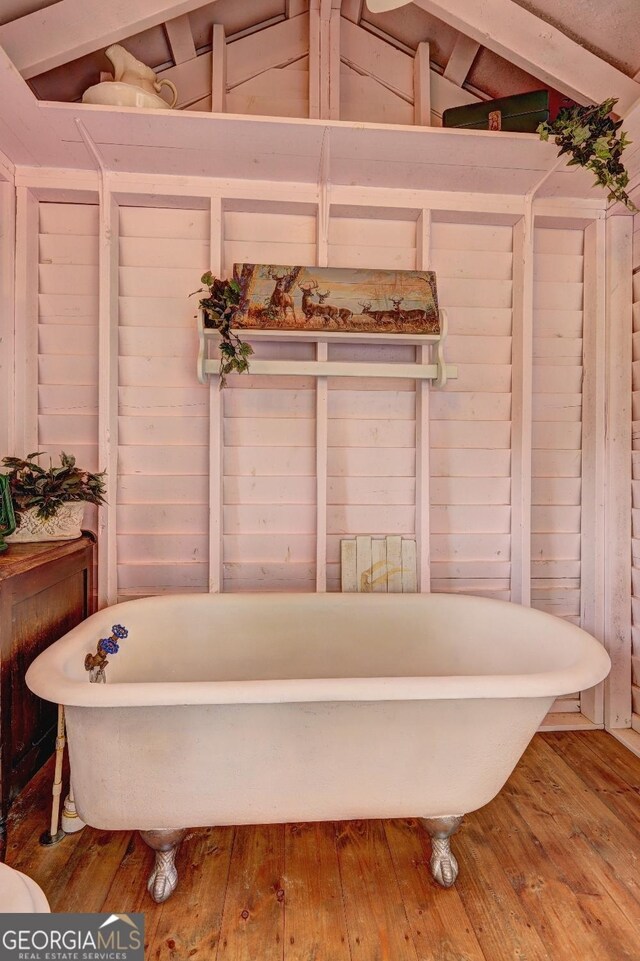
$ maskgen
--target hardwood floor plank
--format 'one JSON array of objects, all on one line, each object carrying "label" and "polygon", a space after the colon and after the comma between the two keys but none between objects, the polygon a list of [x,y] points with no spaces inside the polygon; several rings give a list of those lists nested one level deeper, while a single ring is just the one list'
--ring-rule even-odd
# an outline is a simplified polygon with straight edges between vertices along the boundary
[{"label": "hardwood floor plank", "polygon": [[12,807],[9,820],[7,861],[30,875],[44,889],[53,910],[143,911],[146,925],[146,958],[156,961],[392,961],[639,961],[640,923],[640,762],[606,733],[557,732],[537,735],[499,797],[468,819],[452,844],[461,866],[456,887],[447,891],[434,884],[429,872],[430,842],[420,823],[411,820],[203,829],[188,834],[178,854],[179,887],[171,899],[157,906],[145,891],[154,856],[135,832],[108,832],[86,829],[47,849],[38,845],[39,834],[48,826],[52,771],[42,770]]},{"label": "hardwood floor plank", "polygon": [[223,961],[282,961],[283,957],[285,889],[283,884],[284,868],[284,825],[255,825],[236,828],[216,959]]},{"label": "hardwood floor plank", "polygon": [[147,906],[146,898],[151,906],[155,903],[148,897],[146,887],[147,879],[153,865],[153,855],[136,831],[129,833],[129,839],[123,856],[114,875],[111,885],[106,889],[101,910],[110,913],[127,913],[127,911],[144,911]]},{"label": "hardwood floor plank", "polygon": [[223,908],[232,853],[234,828],[211,828],[190,831],[181,844],[177,860],[179,875],[178,886],[170,901],[163,905],[154,934],[155,953],[151,952],[148,957],[169,961],[184,961],[189,958],[215,958],[221,928]]},{"label": "hardwood floor plank", "polygon": [[92,912],[101,910],[104,897],[103,892],[112,883],[127,848],[130,832],[106,832],[85,828],[83,832],[88,836],[81,848],[77,847],[74,868],[66,881],[67,889],[64,893],[65,911],[73,912],[78,911]]},{"label": "hardwood floor plank", "polygon": [[465,842],[457,845],[457,853],[460,869],[456,887],[487,961],[557,961],[558,957],[548,953],[543,942],[530,921],[508,879],[498,858],[491,847],[490,839],[483,832],[476,812],[467,817],[461,831]]},{"label": "hardwood floor plank", "polygon": [[156,950],[156,933],[164,905],[156,904],[148,895],[146,884],[154,859],[152,852],[139,836],[138,831],[129,833],[129,840],[123,857],[115,873],[111,884],[106,891],[101,911],[115,913],[142,912],[145,917],[145,958],[162,957]]},{"label": "hardwood floor plank", "polygon": [[572,881],[575,890],[588,895],[607,890],[633,926],[640,926],[640,886],[639,882],[640,850],[636,836],[595,796],[589,791],[576,773],[560,761],[554,751],[540,740],[526,752],[504,790],[544,845],[548,856],[558,864],[564,864],[570,851],[576,866]]},{"label": "hardwood floor plank", "polygon": [[634,830],[640,837],[640,789],[629,782],[633,780],[631,765],[626,777],[616,768],[615,761],[603,758],[598,752],[586,747],[575,737],[570,732],[559,738],[549,738],[546,742],[580,777],[590,790],[596,795],[617,815],[622,819],[629,829]]},{"label": "hardwood floor plank", "polygon": [[552,957],[574,957],[586,961],[634,961],[637,957],[634,928],[606,891],[584,892],[581,885],[573,886],[574,866],[571,848],[567,850],[565,858],[559,866],[547,853],[546,846],[535,834],[507,796],[501,795],[476,815],[523,906]]},{"label": "hardwood floor plank", "polygon": [[352,961],[417,961],[417,955],[411,935],[411,929],[402,901],[383,825],[380,820],[339,822],[337,838],[338,856]]},{"label": "hardwood floor plank", "polygon": [[447,890],[440,887],[431,877],[430,868],[431,845],[427,833],[416,819],[384,821],[385,829],[397,879],[418,957],[422,961],[486,961],[455,886]]},{"label": "hardwood floor plank", "polygon": [[[640,759],[609,734],[603,731],[596,732],[565,732],[583,749],[595,754],[620,777],[640,793]],[[558,744],[561,751],[562,741],[557,739],[548,739],[545,734],[545,741],[554,744]],[[589,733],[593,733],[595,737],[583,736]]]},{"label": "hardwood floor plank", "polygon": [[285,876],[284,961],[308,961],[316,958],[325,961],[348,961],[351,957],[340,881],[334,824],[325,821],[308,824],[290,824],[285,826]]}]

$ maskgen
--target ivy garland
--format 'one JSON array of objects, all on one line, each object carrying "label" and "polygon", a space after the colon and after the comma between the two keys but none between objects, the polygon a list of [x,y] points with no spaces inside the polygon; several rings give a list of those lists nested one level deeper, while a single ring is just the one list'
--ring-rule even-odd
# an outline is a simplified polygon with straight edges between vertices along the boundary
[{"label": "ivy garland", "polygon": [[542,123],[536,128],[542,140],[547,141],[552,137],[559,148],[559,155],[572,154],[567,165],[578,165],[590,170],[596,176],[595,185],[608,189],[608,200],[621,202],[634,212],[638,211],[626,191],[629,181],[629,176],[620,158],[624,150],[630,143],[624,131],[620,130],[623,120],[613,120],[611,113],[618,100],[611,98],[598,105],[583,106],[577,105],[561,108],[555,121]]},{"label": "ivy garland", "polygon": [[241,306],[242,298],[242,287],[236,278],[229,280],[217,278],[208,270],[201,278],[201,283],[205,285],[190,296],[206,291],[206,296],[199,299],[199,305],[204,314],[204,324],[206,328],[215,329],[220,333],[220,387],[226,386],[226,375],[233,372],[241,373],[249,371],[249,356],[254,353],[251,345],[243,341],[231,328],[234,316]]}]

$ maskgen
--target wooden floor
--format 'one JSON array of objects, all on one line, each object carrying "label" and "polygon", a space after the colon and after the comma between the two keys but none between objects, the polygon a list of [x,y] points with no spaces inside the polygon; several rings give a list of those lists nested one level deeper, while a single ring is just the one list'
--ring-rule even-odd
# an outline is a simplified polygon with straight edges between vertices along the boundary
[{"label": "wooden floor", "polygon": [[153,856],[135,834],[86,830],[49,849],[38,846],[38,836],[47,822],[48,784],[40,774],[12,808],[7,861],[30,874],[43,887],[54,911],[145,912],[148,959],[232,961],[555,961],[640,961],[640,761],[604,732],[538,734],[500,796],[482,810],[469,816],[454,843],[461,872],[455,888],[443,891],[431,879],[428,869],[430,846],[425,830],[414,820],[308,824],[195,830],[188,835],[178,856],[179,888],[165,905],[154,905],[146,895],[145,882]]}]

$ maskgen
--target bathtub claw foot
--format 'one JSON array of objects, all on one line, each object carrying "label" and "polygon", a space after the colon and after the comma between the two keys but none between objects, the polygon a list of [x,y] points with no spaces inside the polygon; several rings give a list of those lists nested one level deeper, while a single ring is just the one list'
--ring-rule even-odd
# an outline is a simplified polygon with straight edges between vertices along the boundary
[{"label": "bathtub claw foot", "polygon": [[455,883],[459,870],[457,860],[451,851],[450,838],[459,828],[463,820],[462,816],[451,816],[423,820],[424,825],[431,838],[432,844],[432,852],[430,864],[432,876],[437,883],[446,888],[450,887]]},{"label": "bathtub claw foot", "polygon": [[178,847],[186,832],[185,830],[152,830],[150,831],[141,831],[140,834],[145,843],[155,851],[155,862],[154,867],[148,879],[147,888],[153,900],[158,903],[164,902],[171,896],[177,885],[178,877],[175,860]]}]

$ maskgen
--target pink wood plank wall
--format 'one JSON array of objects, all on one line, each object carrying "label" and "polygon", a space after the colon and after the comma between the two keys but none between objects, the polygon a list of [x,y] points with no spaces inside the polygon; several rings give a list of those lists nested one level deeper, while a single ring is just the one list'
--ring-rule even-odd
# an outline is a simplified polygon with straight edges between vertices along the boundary
[{"label": "pink wood plank wall", "polygon": [[118,587],[121,597],[170,590],[205,590],[207,585],[208,479],[208,390],[196,381],[193,362],[197,351],[194,302],[187,295],[196,288],[209,260],[209,217],[202,211],[123,207],[120,212],[118,424],[119,430],[117,512]]},{"label": "pink wood plank wall", "polygon": [[484,593],[510,600],[511,549],[510,540],[511,354],[513,274],[512,266],[513,232],[510,227],[436,223],[432,227],[432,264],[437,273],[440,299],[449,316],[450,332],[449,361],[458,364],[459,376],[444,392],[431,392],[431,418],[432,575],[434,590]]},{"label": "pink wood plank wall", "polygon": [[577,623],[580,619],[580,568],[582,429],[583,232],[575,230],[537,229],[535,237],[535,258],[533,380],[532,503],[532,605]]},{"label": "pink wood plank wall", "polygon": [[[97,345],[98,341],[98,298],[97,294],[98,262],[98,207],[86,205],[45,203],[39,205],[39,269],[38,340],[38,448],[56,456],[62,450],[75,455],[80,466],[92,470],[98,469],[97,433],[98,387]],[[96,530],[96,511],[90,508],[84,521]]]},{"label": "pink wood plank wall", "polygon": [[[208,589],[209,389],[196,383],[194,302],[187,299],[209,262],[209,214],[199,210],[121,207],[119,252],[118,479],[109,483],[117,504],[118,589],[120,598],[172,590]],[[459,367],[459,378],[430,397],[431,586],[433,590],[474,592],[509,599],[511,568],[512,319],[514,231],[512,227],[433,221],[429,261],[437,272],[440,298],[449,315],[448,359]],[[225,590],[314,590],[316,582],[316,394],[311,379],[251,377],[232,379],[223,397],[223,553]],[[583,230],[537,229],[535,235],[535,276],[533,372],[532,604],[578,623],[580,614],[583,262]],[[40,204],[39,395],[39,445],[54,452],[64,446],[90,467],[97,467],[97,208],[86,204]],[[327,590],[339,589],[339,540],[360,533],[416,535],[416,395],[414,382],[342,379],[329,383],[326,522]],[[223,259],[227,268],[236,260],[315,264],[317,257],[315,211],[238,203],[223,215]],[[418,265],[418,223],[407,213],[375,218],[339,207],[328,228],[329,264],[406,269]],[[412,347],[330,346],[332,358],[411,359]],[[312,344],[258,345],[258,356],[312,357]]]}]

